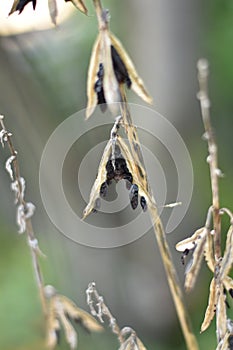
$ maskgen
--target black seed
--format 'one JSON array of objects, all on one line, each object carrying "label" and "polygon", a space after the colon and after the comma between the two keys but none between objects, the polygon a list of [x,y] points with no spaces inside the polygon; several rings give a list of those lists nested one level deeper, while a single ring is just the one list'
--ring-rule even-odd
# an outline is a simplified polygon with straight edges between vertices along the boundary
[{"label": "black seed", "polygon": [[189,252],[189,249],[185,249],[181,257],[181,261],[183,265],[185,264],[185,260]]},{"label": "black seed", "polygon": [[147,209],[147,204],[146,200],[144,196],[141,196],[140,200],[140,204],[141,206],[143,211],[145,212]]},{"label": "black seed", "polygon": [[17,3],[16,11],[19,11],[19,14],[23,12],[21,11],[23,11],[25,6],[30,2],[32,2],[32,3],[33,8],[35,11],[36,5],[37,0],[20,0],[18,4]]},{"label": "black seed", "polygon": [[108,185],[106,181],[103,183],[102,184],[100,188],[100,197],[105,198],[107,194]]},{"label": "black seed", "polygon": [[107,178],[108,181],[110,181],[114,178],[115,174],[114,169],[112,162],[113,161],[109,159],[106,164]]},{"label": "black seed", "polygon": [[233,335],[230,335],[228,339],[229,349],[229,350],[233,350]]},{"label": "black seed", "polygon": [[128,72],[125,65],[114,46],[111,46],[111,51],[113,66],[117,81],[119,82],[117,83],[126,83],[126,84],[129,89],[131,86],[131,81],[129,77]]},{"label": "black seed", "polygon": [[57,344],[58,346],[60,342],[60,330],[59,329],[55,329]]},{"label": "black seed", "polygon": [[129,171],[128,173],[126,173],[123,175],[123,179],[125,179],[126,186],[127,190],[130,190],[132,182],[133,182],[133,177],[131,173]]},{"label": "black seed", "polygon": [[102,112],[105,112],[107,108],[106,104],[106,100],[104,95],[103,84],[104,68],[102,63],[100,63],[99,66],[99,70],[97,74],[98,79],[95,84],[94,87],[94,89],[97,94],[98,103]]},{"label": "black seed", "polygon": [[138,204],[138,186],[135,184],[134,183],[131,187],[129,196],[132,209],[135,210],[137,208]]},{"label": "black seed", "polygon": [[229,289],[229,293],[232,298],[233,298],[233,289]]}]

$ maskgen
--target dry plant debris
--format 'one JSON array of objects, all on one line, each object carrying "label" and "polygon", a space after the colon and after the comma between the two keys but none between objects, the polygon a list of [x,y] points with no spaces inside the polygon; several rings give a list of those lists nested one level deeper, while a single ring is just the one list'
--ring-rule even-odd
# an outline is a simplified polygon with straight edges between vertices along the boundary
[{"label": "dry plant debris", "polygon": [[57,293],[54,287],[48,284],[45,288],[45,294],[49,304],[48,308],[47,329],[47,345],[50,349],[54,349],[56,345],[59,345],[61,327],[63,327],[65,335],[66,340],[69,345],[71,350],[76,349],[78,340],[76,331],[72,324],[72,320],[76,323],[81,325],[87,332],[99,332],[103,330],[103,327],[89,314],[83,310],[77,307],[71,300],[64,296]]},{"label": "dry plant debris", "polygon": [[117,335],[120,345],[119,350],[147,350],[142,342],[138,337],[135,331],[130,327],[125,327],[121,329],[117,323],[117,321],[111,313],[107,305],[106,305],[102,296],[100,296],[96,288],[96,283],[92,282],[88,285],[88,289],[86,290],[87,300],[87,304],[89,305],[91,313],[93,316],[97,317],[100,323],[104,324],[105,320],[109,323],[109,327],[110,327],[113,333]]},{"label": "dry plant debris", "polygon": [[[220,208],[219,202],[219,180],[222,176],[222,172],[218,167],[217,144],[215,139],[210,117],[210,103],[208,95],[208,73],[209,75],[208,63],[205,59],[198,60],[198,77],[200,89],[198,96],[200,103],[203,122],[205,130],[204,139],[207,141],[209,154],[207,158],[208,165],[209,163],[212,194],[212,204],[208,211],[205,226],[199,229],[189,238],[183,240],[176,245],[177,250],[183,252],[182,259],[183,264],[190,250],[194,251],[191,261],[187,265],[185,277],[185,287],[188,292],[194,287],[203,257],[204,257],[208,267],[213,274],[209,289],[209,297],[208,304],[201,327],[201,332],[205,331],[209,326],[215,315],[216,317],[217,350],[232,349],[232,322],[227,316],[227,309],[228,303],[226,299],[228,291],[233,298],[233,280],[229,275],[233,262],[233,214],[228,208]],[[221,251],[221,239],[224,233],[221,227],[221,219],[224,214],[228,215],[230,223],[228,231],[226,234],[225,249],[223,255]]]}]

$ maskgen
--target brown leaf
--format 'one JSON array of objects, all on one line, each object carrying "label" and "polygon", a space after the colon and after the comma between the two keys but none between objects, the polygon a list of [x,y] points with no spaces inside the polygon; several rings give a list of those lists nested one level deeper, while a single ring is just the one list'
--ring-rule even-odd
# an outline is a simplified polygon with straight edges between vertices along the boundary
[{"label": "brown leaf", "polygon": [[222,261],[221,260],[221,265],[219,274],[219,278],[222,280],[226,276],[227,276],[232,266],[233,260],[233,226],[231,225],[229,229],[227,234],[227,238],[226,242],[225,249]]},{"label": "brown leaf", "polygon": [[56,300],[54,297],[50,302],[48,314],[47,325],[47,341],[46,341],[48,348],[52,349],[56,348],[55,347],[59,341],[60,323],[59,325],[58,316],[56,310]]},{"label": "brown leaf", "polygon": [[196,230],[192,236],[185,239],[181,241],[176,244],[176,249],[177,251],[184,252],[186,249],[191,250],[195,248],[197,244],[198,240],[202,239],[205,228],[203,227],[197,230]]},{"label": "brown leaf", "polygon": [[215,315],[216,309],[216,303],[217,299],[216,292],[216,286],[215,279],[213,278],[210,285],[209,298],[208,305],[206,310],[205,315],[203,322],[201,326],[201,332],[204,332],[209,326],[211,322]]},{"label": "brown leaf", "polygon": [[55,0],[48,0],[48,6],[51,20],[54,25],[56,25],[56,21],[58,13],[57,5],[57,1]]},{"label": "brown leaf", "polygon": [[222,340],[224,337],[227,331],[227,323],[226,304],[226,294],[224,293],[224,289],[222,284],[216,286],[217,305],[216,308],[216,328],[217,336],[218,340]]},{"label": "brown leaf", "polygon": [[59,296],[59,298],[63,306],[64,312],[71,318],[75,321],[81,323],[87,330],[92,331],[98,332],[103,330],[103,328],[90,314],[79,308],[69,299],[64,296]]},{"label": "brown leaf", "polygon": [[202,232],[201,238],[198,238],[198,240],[196,240],[196,247],[193,253],[193,261],[191,266],[186,274],[185,281],[185,288],[188,293],[192,288],[193,288],[197,278],[197,276],[199,272],[202,260],[204,254],[204,250],[206,241],[206,237],[208,232],[205,228]]},{"label": "brown leaf", "polygon": [[65,2],[67,2],[71,1],[76,8],[83,13],[87,15],[88,11],[83,1],[81,0],[65,0]]}]

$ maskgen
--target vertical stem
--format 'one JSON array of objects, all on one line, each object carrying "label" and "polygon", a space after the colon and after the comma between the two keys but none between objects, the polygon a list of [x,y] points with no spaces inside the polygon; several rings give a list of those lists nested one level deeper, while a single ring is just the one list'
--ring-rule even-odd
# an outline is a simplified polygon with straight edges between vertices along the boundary
[{"label": "vertical stem", "polygon": [[217,145],[215,140],[214,133],[211,123],[210,112],[210,103],[208,95],[208,80],[207,82],[209,72],[208,61],[203,59],[199,60],[197,65],[198,71],[198,77],[200,90],[198,94],[198,97],[200,101],[201,111],[204,126],[205,130],[205,136],[207,140],[208,144],[208,148],[209,154],[208,161],[210,169],[210,173],[212,194],[213,217],[214,237],[214,247],[216,262],[218,262],[221,257],[221,223],[219,209],[220,209],[219,198],[219,187],[218,183],[219,179],[220,171],[218,168],[218,154]]},{"label": "vertical stem", "polygon": [[[34,234],[32,223],[30,218],[26,218],[26,232],[31,253],[32,259],[32,263],[38,289],[41,304],[43,313],[46,318],[47,314],[47,307],[44,289],[43,277],[38,258],[38,250],[37,243],[34,247],[34,242],[38,243]],[[21,178],[19,165],[17,157],[17,153],[15,149],[11,138],[11,134],[6,130],[5,125],[3,121],[3,116],[1,116],[0,121],[1,128],[4,130],[6,139],[11,155],[15,157],[13,161],[14,176],[14,180],[17,182],[19,191],[19,196],[18,200],[21,205],[26,209],[26,203],[23,197],[21,182]]]}]

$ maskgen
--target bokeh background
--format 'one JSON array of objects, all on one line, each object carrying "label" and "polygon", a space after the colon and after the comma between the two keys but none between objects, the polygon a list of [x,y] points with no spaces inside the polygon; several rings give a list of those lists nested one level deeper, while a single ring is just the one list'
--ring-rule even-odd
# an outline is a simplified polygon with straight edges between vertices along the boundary
[{"label": "bokeh background", "polygon": [[[39,169],[41,154],[49,136],[62,121],[86,105],[86,78],[90,54],[97,32],[97,25],[91,0],[85,0],[91,16],[86,17],[72,7],[71,3],[59,2],[58,28],[54,28],[49,19],[46,1],[38,0],[38,9],[33,13],[30,3],[20,16],[6,18],[13,1],[3,0],[0,6],[0,113],[5,115],[6,126],[13,134],[16,147],[19,153],[20,167],[27,184],[26,198],[36,204],[37,208],[33,223],[41,248],[47,257],[42,263],[46,283],[52,284],[62,293],[74,300],[81,307],[88,310],[85,300],[85,289],[90,281],[96,281],[99,290],[121,326],[128,325],[133,327],[148,349],[186,349],[167,284],[154,234],[151,230],[133,244],[113,249],[95,249],[77,244],[64,237],[51,223],[43,207],[39,190]],[[220,184],[221,204],[232,208],[233,187],[232,140],[233,120],[232,116],[233,104],[232,94],[233,78],[233,0],[186,1],[182,0],[149,0],[145,1],[133,0],[122,1],[104,0],[104,6],[111,10],[111,30],[120,38],[130,54],[154,99],[154,108],[172,122],[184,140],[192,158],[194,174],[194,190],[190,208],[178,228],[167,237],[182,284],[184,279],[184,268],[181,264],[180,256],[174,249],[175,243],[192,232],[203,224],[211,199],[209,175],[206,162],[207,148],[201,137],[203,130],[196,93],[198,88],[196,74],[196,62],[199,57],[209,58],[211,68],[210,83],[210,92],[212,104],[212,119],[216,132],[219,148],[220,166],[225,175]],[[44,349],[44,325],[32,270],[30,257],[25,236],[18,236],[15,218],[15,209],[8,176],[4,168],[4,163],[8,156],[8,149],[0,150],[0,221],[0,349],[11,350]],[[201,349],[213,349],[215,345],[215,329],[214,324],[201,336],[199,332],[207,303],[209,283],[211,276],[204,264],[194,291],[185,298]],[[79,349],[118,349],[117,340],[107,328],[105,333],[88,335],[79,329]],[[169,170],[169,158],[163,160],[168,186],[167,203],[172,202],[175,196],[174,179]],[[80,161],[78,146],[77,153],[66,169],[71,178]],[[129,102],[143,103],[130,91]],[[88,151],[93,140],[88,137],[82,146]],[[82,210],[84,202],[77,202],[77,210]],[[59,348],[65,350],[69,347],[62,341]],[[94,180],[97,169],[90,169]],[[232,308],[228,311],[232,318]],[[164,221],[168,220],[165,212]]]}]

